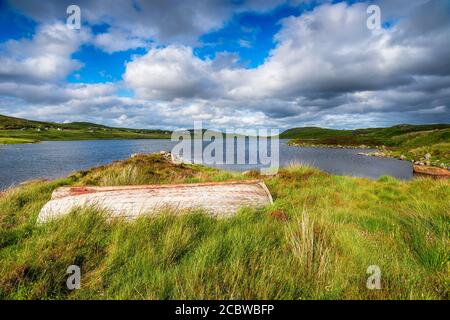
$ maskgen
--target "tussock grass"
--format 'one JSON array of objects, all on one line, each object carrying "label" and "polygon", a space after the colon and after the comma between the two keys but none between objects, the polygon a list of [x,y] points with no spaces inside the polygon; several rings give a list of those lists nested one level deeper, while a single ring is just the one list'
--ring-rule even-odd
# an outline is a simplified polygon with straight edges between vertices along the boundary
[{"label": "tussock grass", "polygon": [[130,185],[139,185],[144,184],[148,181],[146,181],[145,173],[136,166],[132,165],[128,165],[122,168],[118,168],[113,171],[109,171],[100,177],[98,183],[99,186],[109,186]]},{"label": "tussock grass", "polygon": [[307,277],[317,276],[318,279],[321,279],[325,273],[329,263],[330,249],[327,245],[326,237],[326,233],[318,227],[314,220],[311,220],[309,216],[306,212],[303,212],[300,217],[296,218],[296,223],[288,229],[289,242],[292,248],[293,254],[300,260],[300,264]]},{"label": "tussock grass", "polygon": [[[35,182],[7,192],[0,199],[0,298],[5,299],[449,299],[449,203],[450,185],[448,181],[422,178],[404,182],[388,177],[373,180],[329,175],[313,168],[294,165],[281,170],[276,177],[263,177],[274,198],[274,204],[259,210],[246,208],[230,219],[214,219],[200,211],[180,216],[169,210],[154,216],[144,216],[134,221],[108,220],[108,213],[91,208],[81,208],[62,218],[45,224],[36,225],[36,217],[43,204],[50,198],[52,190],[63,185],[87,185],[196,182],[249,178],[241,175],[190,165],[172,165],[159,156],[139,156],[124,161],[78,173],[68,178],[49,182]],[[69,291],[66,287],[66,268],[73,264],[80,265],[82,274],[81,290]],[[382,271],[381,290],[368,290],[366,269],[371,265],[378,265]],[[275,219],[269,213],[279,209],[289,217],[287,221]]]}]

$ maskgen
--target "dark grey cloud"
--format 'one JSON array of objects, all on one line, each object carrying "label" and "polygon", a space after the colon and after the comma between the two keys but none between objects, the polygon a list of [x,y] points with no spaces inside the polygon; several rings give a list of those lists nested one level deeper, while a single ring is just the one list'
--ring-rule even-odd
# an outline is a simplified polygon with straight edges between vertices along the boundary
[{"label": "dark grey cloud", "polygon": [[[282,4],[284,0],[246,1],[198,0],[181,1],[175,0],[125,0],[121,1],[113,0],[92,1],[88,0],[80,0],[75,3],[81,8],[82,21],[91,25],[102,24],[110,24],[113,28],[104,34],[112,34],[111,40],[103,39],[102,47],[107,50],[125,48],[128,42],[129,47],[139,46],[137,40],[143,45],[149,40],[153,40],[160,44],[168,44],[176,42],[183,44],[194,44],[200,35],[219,28],[236,13],[247,11],[263,12]],[[66,8],[75,2],[68,0],[48,0],[44,1],[8,0],[12,6],[41,23],[48,23],[52,20],[66,21]]]}]

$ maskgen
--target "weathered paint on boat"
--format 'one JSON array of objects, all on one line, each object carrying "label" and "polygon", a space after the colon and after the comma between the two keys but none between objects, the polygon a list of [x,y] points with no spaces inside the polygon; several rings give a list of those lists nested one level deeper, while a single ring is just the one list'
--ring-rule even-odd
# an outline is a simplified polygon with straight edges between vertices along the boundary
[{"label": "weathered paint on boat", "polygon": [[62,187],[55,190],[50,201],[45,204],[38,217],[38,222],[43,222],[66,214],[77,207],[92,206],[107,210],[113,217],[122,217],[132,219],[144,214],[156,213],[166,208],[175,209],[175,212],[183,213],[189,210],[202,209],[212,215],[219,217],[229,217],[236,213],[240,207],[261,207],[273,202],[271,195],[263,181],[255,180],[245,180],[243,181],[235,181],[203,183],[167,185],[120,186],[112,187]]},{"label": "weathered paint on boat", "polygon": [[437,178],[449,179],[450,177],[450,171],[446,169],[442,168],[427,166],[422,166],[414,165],[413,168],[413,172],[418,175],[427,176]]}]

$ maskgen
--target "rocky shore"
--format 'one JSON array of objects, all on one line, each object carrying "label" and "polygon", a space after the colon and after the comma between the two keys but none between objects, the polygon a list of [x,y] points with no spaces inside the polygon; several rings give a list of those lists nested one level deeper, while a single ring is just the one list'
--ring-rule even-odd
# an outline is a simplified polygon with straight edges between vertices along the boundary
[{"label": "rocky shore", "polygon": [[362,144],[363,145],[336,145],[322,144],[306,143],[295,141],[289,141],[288,144],[290,146],[302,147],[319,148],[328,148],[349,149],[378,149],[379,147],[380,146],[373,147]]},{"label": "rocky shore", "polygon": [[[417,160],[412,159],[410,160],[413,164],[413,171],[415,174],[427,176],[447,178],[450,177],[450,167],[447,167],[444,163],[436,162],[432,162],[432,157],[430,153],[426,153],[425,155]],[[394,155],[388,151],[379,150],[379,151],[368,153],[358,153],[358,155],[361,155],[377,157],[394,158],[405,161],[408,161],[407,157],[402,154],[399,156]]]},{"label": "rocky shore", "polygon": [[367,153],[358,153],[358,155],[362,155],[369,156],[378,157],[395,158],[400,160],[407,161],[409,160],[411,162],[416,166],[423,166],[434,167],[442,169],[449,171],[450,167],[447,167],[444,163],[436,161],[432,161],[432,157],[430,153],[426,153],[423,157],[419,158],[419,160],[410,159],[410,160],[404,155],[397,156],[393,154],[389,151],[380,151],[379,149],[379,151]]},{"label": "rocky shore", "polygon": [[375,149],[378,151],[370,152],[361,152],[357,155],[386,158],[393,158],[404,161],[410,161],[413,165],[413,172],[420,175],[427,175],[435,177],[442,177],[446,178],[450,176],[450,167],[444,163],[433,159],[431,154],[427,153],[417,159],[413,159],[409,156],[406,156],[402,154],[399,155],[388,149],[384,146],[368,146],[363,144],[361,145],[336,145],[316,144],[293,141],[289,142],[289,146],[304,147],[327,148],[350,149]]},{"label": "rocky shore", "polygon": [[[184,159],[168,151],[163,151],[165,150],[157,152],[149,153],[151,154],[155,154],[160,155],[167,160],[169,160],[174,164],[192,164],[192,162]],[[131,154],[131,158],[142,155],[147,155],[144,153],[133,153],[135,154]]]}]

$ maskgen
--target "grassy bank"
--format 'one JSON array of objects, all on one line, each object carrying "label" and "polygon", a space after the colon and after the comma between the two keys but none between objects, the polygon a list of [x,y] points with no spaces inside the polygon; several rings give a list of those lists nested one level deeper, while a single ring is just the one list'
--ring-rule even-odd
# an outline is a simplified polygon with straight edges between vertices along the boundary
[{"label": "grassy bank", "polygon": [[[275,177],[263,177],[274,198],[274,204],[263,209],[243,208],[234,218],[218,220],[199,212],[177,217],[173,212],[162,212],[158,217],[144,217],[132,222],[118,220],[106,222],[105,213],[89,208],[81,209],[64,218],[42,225],[36,225],[37,213],[56,187],[64,185],[111,185],[213,181],[249,178],[243,175],[190,165],[173,165],[159,155],[140,156],[49,182],[34,182],[19,188],[10,190],[0,197],[0,298],[67,299],[201,299],[208,298],[253,299],[449,299],[449,264],[450,182],[446,180],[419,179],[403,182],[387,177],[374,180],[329,175],[315,169],[296,165],[283,169]],[[82,274],[81,290],[69,291],[65,285],[67,267],[73,264],[81,266]],[[382,270],[381,290],[366,289],[367,267],[377,264]],[[281,211],[288,219],[280,219]]]},{"label": "grassy bank", "polygon": [[[289,144],[299,146],[349,147],[368,147],[382,149],[386,156],[394,157],[412,161],[426,162],[430,165],[445,167],[450,167],[450,125],[444,124],[438,125],[400,125],[388,128],[380,128],[349,130],[337,130],[317,128],[296,128],[285,131],[279,136],[282,138],[291,139]],[[425,156],[429,153],[429,157]]]},{"label": "grassy bank", "polygon": [[0,145],[3,144],[18,144],[31,143],[35,143],[39,141],[34,139],[16,138],[8,138],[0,137]]},{"label": "grassy bank", "polygon": [[46,122],[34,121],[0,115],[0,143],[6,144],[13,143],[25,143],[42,141],[87,140],[118,139],[169,139],[172,132],[160,130],[117,128],[91,123],[83,122],[63,123]]}]

